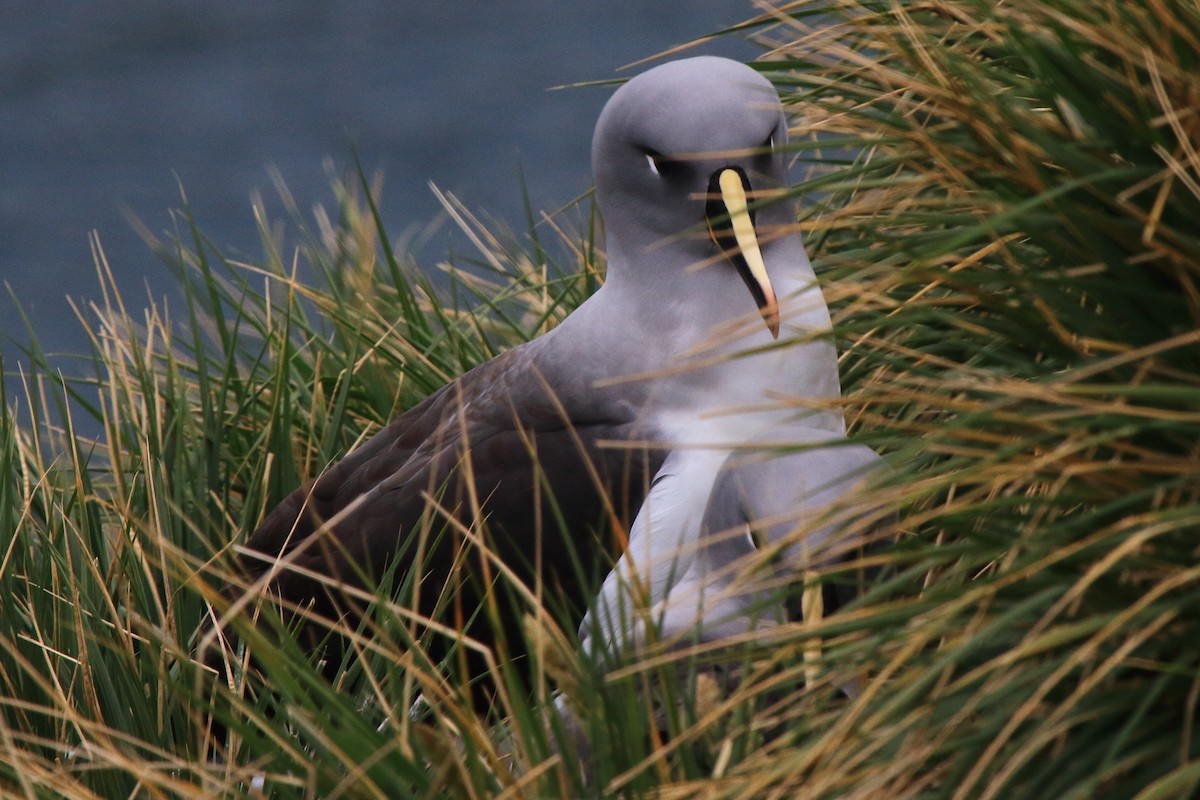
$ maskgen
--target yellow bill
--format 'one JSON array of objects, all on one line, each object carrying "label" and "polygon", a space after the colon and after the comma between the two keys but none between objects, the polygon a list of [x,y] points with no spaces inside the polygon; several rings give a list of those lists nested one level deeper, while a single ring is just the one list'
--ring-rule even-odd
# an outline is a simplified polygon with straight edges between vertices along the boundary
[{"label": "yellow bill", "polygon": [[710,181],[709,197],[706,208],[706,218],[711,238],[736,268],[750,291],[773,337],[778,338],[780,327],[780,316],[777,298],[767,272],[759,246],[753,216],[748,203],[749,180],[742,169],[735,167],[726,167],[714,173]]}]

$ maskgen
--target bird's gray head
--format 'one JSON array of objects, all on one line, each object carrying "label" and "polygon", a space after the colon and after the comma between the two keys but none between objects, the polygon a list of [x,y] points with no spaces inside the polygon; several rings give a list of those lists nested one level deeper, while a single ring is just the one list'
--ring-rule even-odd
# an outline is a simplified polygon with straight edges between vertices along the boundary
[{"label": "bird's gray head", "polygon": [[[758,233],[765,224],[785,224],[791,220],[790,204],[762,203],[787,185],[785,164],[780,149],[786,142],[787,129],[778,94],[767,80],[746,65],[718,57],[696,57],[660,65],[632,79],[614,94],[599,117],[593,141],[592,157],[598,202],[608,230],[610,252],[617,247],[627,251],[654,247],[670,240],[677,243],[672,250],[697,263],[723,253],[734,263],[774,333],[778,330],[776,299],[758,251]],[[751,213],[737,212],[749,200]]]}]

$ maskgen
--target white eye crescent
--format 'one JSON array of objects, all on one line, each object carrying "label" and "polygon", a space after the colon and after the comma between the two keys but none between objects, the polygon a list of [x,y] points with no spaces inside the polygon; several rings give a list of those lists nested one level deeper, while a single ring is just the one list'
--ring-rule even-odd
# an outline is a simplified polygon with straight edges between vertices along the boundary
[{"label": "white eye crescent", "polygon": [[661,175],[656,162],[653,156],[648,153],[644,155],[652,173],[657,176]]}]

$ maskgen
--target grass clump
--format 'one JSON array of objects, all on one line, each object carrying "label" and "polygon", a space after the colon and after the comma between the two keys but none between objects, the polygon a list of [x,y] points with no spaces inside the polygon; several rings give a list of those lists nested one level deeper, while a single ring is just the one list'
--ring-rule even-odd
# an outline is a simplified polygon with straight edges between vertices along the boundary
[{"label": "grass clump", "polygon": [[[863,609],[862,630],[884,675],[801,759],[783,759],[777,776],[764,784],[835,796],[862,790],[872,779],[889,796],[1013,797],[1173,796],[1195,786],[1196,631],[1197,427],[1197,316],[1200,90],[1194,67],[1200,15],[1183,3],[959,2],[942,4],[842,3],[831,22],[821,4],[790,4],[773,36],[800,127],[812,136],[797,149],[823,169],[809,185],[829,192],[802,222],[817,243],[844,336],[843,366],[861,431],[903,456],[907,534],[888,557],[898,577],[878,594],[889,603]],[[819,163],[834,147],[853,154],[841,165]]]},{"label": "grass clump", "polygon": [[[185,302],[182,320],[157,303],[134,311],[118,293],[98,241],[101,297],[79,314],[92,339],[94,376],[58,379],[34,346],[22,397],[7,399],[3,421],[3,529],[8,532],[3,565],[3,741],[6,791],[49,796],[250,793],[256,775],[300,792],[326,796],[342,785],[432,785],[418,742],[390,760],[379,755],[403,741],[386,722],[408,726],[407,709],[421,686],[398,630],[371,654],[403,679],[375,689],[387,706],[372,715],[328,686],[305,652],[282,631],[256,650],[278,697],[260,697],[251,686],[224,687],[194,661],[205,631],[229,548],[278,500],[429,391],[513,343],[532,337],[580,302],[597,276],[589,252],[575,250],[569,269],[532,259],[471,224],[488,254],[484,268],[449,276],[449,291],[415,275],[382,235],[373,203],[356,184],[339,184],[339,215],[295,232],[300,243],[285,264],[264,220],[262,263],[234,263],[223,258],[186,215],[171,242],[153,245],[179,273]],[[234,734],[229,751],[209,739],[208,714],[216,711]],[[89,439],[74,428],[81,413],[101,434]],[[297,279],[300,269],[320,277],[314,286]],[[258,624],[267,632],[280,625],[265,614]],[[374,760],[376,767],[361,773],[355,766]]]},{"label": "grass clump", "polygon": [[[244,633],[270,684],[221,684],[193,659],[227,549],[285,494],[449,378],[554,324],[594,288],[604,266],[587,215],[571,234],[544,220],[521,246],[490,235],[452,204],[480,241],[481,263],[435,288],[386,237],[365,187],[340,185],[337,216],[296,225],[286,249],[263,222],[263,258],[252,264],[226,261],[187,216],[159,252],[182,276],[184,309],[131,308],[114,290],[98,243],[102,299],[79,313],[93,340],[88,378],[60,380],[33,347],[0,420],[0,729],[0,792],[22,796],[425,796],[1000,797],[1186,797],[1200,786],[1200,583],[1195,534],[1200,527],[1200,155],[1200,12],[1182,0],[1137,4],[1049,0],[925,2],[790,2],[743,26],[768,47],[761,69],[779,85],[792,119],[795,156],[807,170],[800,221],[835,316],[848,413],[855,435],[886,453],[898,476],[878,494],[902,513],[890,543],[867,559],[886,570],[860,604],[813,627],[794,626],[735,650],[736,681],[713,688],[714,651],[668,652],[607,672],[588,662],[545,616],[529,621],[541,672],[575,691],[594,757],[582,770],[542,685],[532,698],[510,691],[493,719],[480,719],[455,679],[424,662],[403,609],[382,594],[365,628],[346,632],[360,653],[333,688],[266,608]],[[803,652],[822,639],[823,677],[805,688]],[[862,675],[864,691],[851,700],[830,699],[833,687]],[[214,744],[205,721],[214,710],[229,725],[229,740]],[[537,237],[554,230],[564,257],[552,261]],[[95,439],[77,433],[80,414],[101,430]],[[419,692],[433,711],[408,713]]]}]

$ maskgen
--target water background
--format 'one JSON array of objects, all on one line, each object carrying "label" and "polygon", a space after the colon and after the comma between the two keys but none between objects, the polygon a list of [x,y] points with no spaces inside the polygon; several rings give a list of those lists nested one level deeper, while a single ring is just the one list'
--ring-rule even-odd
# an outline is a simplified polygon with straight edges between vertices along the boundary
[{"label": "water background", "polygon": [[[384,171],[383,217],[393,237],[440,214],[428,182],[455,193],[469,206],[521,228],[525,214],[518,175],[523,171],[534,208],[554,209],[589,187],[589,147],[595,118],[612,89],[590,88],[548,91],[553,85],[637,74],[624,65],[747,18],[755,11],[748,1],[653,3],[626,0],[581,4],[523,0],[487,4],[301,0],[269,3],[240,0],[58,0],[6,0],[0,8],[0,278],[34,321],[42,346],[60,354],[83,350],[84,336],[66,299],[99,295],[87,234],[97,231],[129,304],[174,294],[174,280],[128,223],[130,213],[156,232],[169,230],[183,191],[204,232],[228,254],[255,257],[262,252],[251,208],[251,196],[260,192],[272,217],[284,217],[269,174],[277,168],[302,209],[331,201],[327,161],[344,168],[354,147],[368,171]],[[0,345],[10,376],[25,330],[10,299],[0,296]],[[729,36],[690,52],[751,59],[758,48]],[[422,248],[418,262],[432,265],[459,244],[446,227]]]}]

